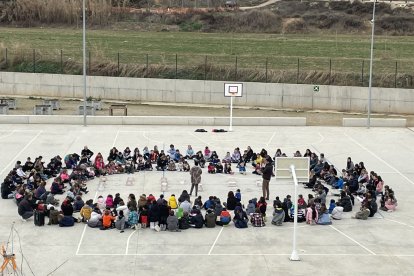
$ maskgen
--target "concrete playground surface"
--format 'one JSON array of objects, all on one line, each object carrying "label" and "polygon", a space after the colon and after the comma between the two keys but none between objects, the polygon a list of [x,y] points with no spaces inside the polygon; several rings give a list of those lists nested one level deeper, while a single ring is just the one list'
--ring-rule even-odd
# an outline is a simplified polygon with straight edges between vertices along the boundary
[{"label": "concrete playground surface", "polygon": [[[272,210],[271,201],[267,211],[268,222],[265,228],[236,229],[234,226],[185,230],[179,233],[158,232],[148,229],[126,230],[123,234],[116,230],[102,231],[90,228],[81,223],[69,228],[51,226],[35,227],[32,219],[27,222],[21,222],[17,213],[17,208],[13,200],[0,200],[0,242],[5,244],[9,238],[11,226],[15,221],[14,248],[18,265],[25,275],[144,275],[176,274],[181,275],[227,275],[236,273],[240,275],[349,275],[412,275],[414,268],[414,215],[412,211],[412,195],[414,191],[414,130],[407,128],[285,127],[258,127],[236,126],[233,132],[221,133],[200,133],[194,132],[196,127],[186,126],[115,126],[35,125],[2,125],[0,132],[0,175],[2,179],[18,160],[24,161],[29,155],[33,159],[41,154],[47,162],[54,156],[80,151],[86,144],[94,153],[101,152],[106,158],[113,145],[122,150],[128,145],[132,150],[138,146],[141,150],[145,146],[168,149],[171,143],[183,152],[190,143],[196,151],[207,145],[222,158],[227,151],[232,152],[237,145],[243,151],[249,144],[255,152],[265,148],[273,156],[278,147],[290,157],[297,150],[303,152],[308,148],[312,151],[325,153],[326,158],[339,169],[345,168],[347,156],[351,156],[354,162],[364,161],[367,168],[380,174],[384,180],[395,192],[399,204],[395,213],[380,212],[366,221],[350,219],[360,206],[357,201],[352,213],[345,213],[342,221],[334,221],[331,226],[314,226],[299,224],[298,233],[298,251],[302,261],[294,262],[288,260],[292,250],[292,223],[286,223],[280,228],[270,224]],[[153,193],[157,197],[161,194],[160,183],[162,172],[135,172],[133,186],[126,185],[127,175],[110,175],[104,190],[98,189],[98,179],[88,182],[90,193],[84,196],[84,200],[119,192],[125,200],[130,192],[136,195]],[[228,177],[234,177],[241,192],[244,205],[250,198],[261,196],[261,189],[256,182],[261,178],[248,171],[248,175],[208,175],[204,168],[202,178],[203,189],[200,193],[205,201],[209,195],[215,195],[225,202],[228,191],[237,189],[227,185]],[[183,189],[190,189],[189,173],[179,172],[165,172],[170,186],[164,195],[168,198],[172,193],[179,195]],[[273,179],[270,186],[271,200],[280,195],[282,200],[287,194],[293,194],[293,184],[278,182]],[[306,197],[311,191],[300,187],[298,191]]]}]

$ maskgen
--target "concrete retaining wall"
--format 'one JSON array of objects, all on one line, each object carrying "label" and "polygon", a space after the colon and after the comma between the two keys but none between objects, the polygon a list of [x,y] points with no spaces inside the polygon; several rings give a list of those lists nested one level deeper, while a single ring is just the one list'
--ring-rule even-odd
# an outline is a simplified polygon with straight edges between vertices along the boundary
[{"label": "concrete retaining wall", "polygon": [[[88,80],[87,95],[96,98],[124,101],[182,103],[216,105],[229,105],[229,99],[224,97],[224,81],[218,81],[126,78],[91,76]],[[278,109],[298,109],[335,110],[347,112],[366,112],[367,108],[368,88],[364,87],[327,86],[321,85],[319,92],[313,92],[313,85],[295,84],[261,83],[244,83],[244,92],[243,97],[234,99],[234,106],[267,107]],[[46,97],[83,98],[82,76],[52,74],[0,72],[0,94],[6,95],[39,96]],[[372,88],[372,112],[377,113],[408,114],[414,114],[414,89]]]},{"label": "concrete retaining wall", "polygon": [[[370,126],[375,127],[407,127],[407,120],[405,119],[389,119],[375,118],[371,118],[370,122]],[[367,118],[343,118],[343,126],[348,127],[367,127]]]},{"label": "concrete retaining wall", "polygon": [[[191,117],[169,116],[87,116],[87,123],[91,125],[193,125],[202,128],[205,126],[229,126],[229,117]],[[83,116],[77,115],[0,115],[0,124],[70,124],[83,125]],[[306,118],[302,117],[233,117],[233,126],[306,126]]]}]

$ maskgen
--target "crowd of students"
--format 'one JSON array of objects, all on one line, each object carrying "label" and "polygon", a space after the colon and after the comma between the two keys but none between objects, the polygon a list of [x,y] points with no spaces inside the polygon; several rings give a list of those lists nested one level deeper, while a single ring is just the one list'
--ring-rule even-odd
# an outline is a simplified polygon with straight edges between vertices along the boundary
[{"label": "crowd of students", "polygon": [[[153,194],[136,196],[131,193],[126,200],[122,199],[119,193],[105,197],[99,196],[96,201],[83,199],[88,192],[87,181],[96,177],[120,173],[133,173],[139,171],[161,170],[190,171],[189,159],[203,167],[208,163],[208,173],[234,173],[230,167],[233,163],[241,174],[246,174],[246,167],[250,167],[253,174],[262,174],[263,165],[273,159],[264,148],[257,154],[249,147],[242,154],[239,148],[234,149],[233,153],[227,152],[221,160],[216,151],[212,151],[207,147],[202,151],[195,152],[189,144],[184,155],[171,144],[168,151],[158,150],[157,146],[150,150],[146,147],[141,151],[136,147],[133,152],[127,147],[123,152],[112,147],[106,161],[99,152],[92,161],[94,154],[86,145],[79,155],[75,153],[66,155],[63,160],[59,155],[53,158],[45,165],[42,156],[37,157],[33,163],[29,157],[23,165],[19,160],[1,184],[1,198],[13,198],[18,206],[18,213],[24,222],[35,214],[35,224],[42,225],[42,216],[49,216],[49,224],[58,224],[62,226],[72,226],[76,222],[84,222],[93,228],[99,228],[103,230],[115,228],[123,232],[125,228],[149,228],[158,231],[166,230],[175,231],[192,227],[196,228],[222,226],[232,223],[238,228],[246,228],[249,224],[256,227],[265,226],[268,221],[266,197],[253,198],[243,203],[240,190],[229,191],[225,203],[216,195],[212,195],[204,203],[201,195],[193,200],[185,189],[177,199],[173,193],[167,200],[162,193],[157,199]],[[324,154],[316,154],[307,149],[303,156],[310,158],[310,181],[304,184],[305,188],[312,189],[313,193],[309,193],[306,199],[301,195],[293,201],[288,194],[282,201],[278,196],[272,201],[271,224],[279,226],[286,222],[293,221],[294,213],[294,204],[298,205],[298,221],[310,224],[332,224],[331,219],[342,219],[342,213],[352,211],[356,201],[361,203],[361,207],[353,217],[359,219],[366,219],[373,216],[378,210],[377,197],[382,211],[394,211],[398,203],[392,189],[385,185],[380,175],[372,171],[368,174],[363,162],[355,164],[348,158],[346,168],[338,175],[336,168],[326,160]],[[339,196],[338,200],[332,199],[327,203],[328,190],[337,191],[332,194]],[[273,158],[286,156],[279,148]],[[49,192],[46,188],[46,180],[53,178]],[[64,194],[62,204],[54,196],[58,194]],[[301,153],[297,150],[292,156],[301,157]],[[73,215],[79,211],[78,217]]]}]

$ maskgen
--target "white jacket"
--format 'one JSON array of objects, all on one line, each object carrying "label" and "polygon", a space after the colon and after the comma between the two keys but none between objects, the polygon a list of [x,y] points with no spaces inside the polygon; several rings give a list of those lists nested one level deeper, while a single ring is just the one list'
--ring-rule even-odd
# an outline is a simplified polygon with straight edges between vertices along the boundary
[{"label": "white jacket", "polygon": [[341,206],[336,206],[333,210],[331,215],[332,219],[340,220],[342,219],[343,209],[345,209]]}]

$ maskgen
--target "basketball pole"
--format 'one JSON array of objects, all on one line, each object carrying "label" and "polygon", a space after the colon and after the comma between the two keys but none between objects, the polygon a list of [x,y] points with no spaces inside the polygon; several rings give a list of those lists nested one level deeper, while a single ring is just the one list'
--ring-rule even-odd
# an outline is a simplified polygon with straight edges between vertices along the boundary
[{"label": "basketball pole", "polygon": [[298,211],[297,196],[297,192],[298,182],[295,169],[295,167],[292,163],[290,166],[291,173],[294,181],[294,219],[293,238],[293,246],[292,253],[290,257],[291,262],[292,261],[300,261],[300,257],[299,256],[296,248],[297,230],[297,219]]},{"label": "basketball pole", "polygon": [[232,127],[233,123],[232,124],[233,116],[233,96],[231,96],[230,99],[230,120],[229,131],[231,132],[233,131]]}]

